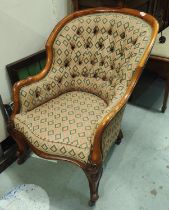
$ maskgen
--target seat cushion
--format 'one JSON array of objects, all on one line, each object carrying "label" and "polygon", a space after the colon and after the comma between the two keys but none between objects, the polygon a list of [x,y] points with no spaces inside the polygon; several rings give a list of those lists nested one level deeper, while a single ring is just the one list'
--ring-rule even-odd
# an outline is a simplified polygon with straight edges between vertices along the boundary
[{"label": "seat cushion", "polygon": [[159,40],[160,36],[161,38],[161,33],[159,33],[156,39],[156,41],[151,53],[151,55],[153,55],[161,57],[169,58],[169,49],[168,51],[169,47],[169,27],[168,27],[163,31],[162,35],[166,37],[166,42],[164,43],[160,43]]},{"label": "seat cushion", "polygon": [[82,162],[87,162],[97,123],[107,105],[102,99],[92,94],[84,92],[76,91],[65,93],[54,99],[26,113],[21,113],[17,115],[14,120],[15,125],[16,129],[24,134],[29,142],[35,147],[39,150],[44,152],[48,154],[64,156],[73,158]]}]

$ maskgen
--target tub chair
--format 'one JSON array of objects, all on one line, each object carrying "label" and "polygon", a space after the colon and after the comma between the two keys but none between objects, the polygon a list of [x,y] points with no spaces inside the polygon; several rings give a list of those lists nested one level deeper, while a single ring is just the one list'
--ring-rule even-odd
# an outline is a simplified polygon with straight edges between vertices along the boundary
[{"label": "tub chair", "polygon": [[48,159],[64,160],[77,165],[85,172],[89,183],[90,191],[90,199],[89,204],[93,206],[98,198],[98,188],[100,179],[102,174],[103,164],[110,149],[114,143],[119,144],[122,137],[121,126],[121,122],[126,104],[137,82],[150,53],[158,31],[158,23],[152,16],[132,9],[95,8],[76,12],[66,17],[56,25],[49,37],[46,44],[47,59],[45,68],[37,75],[21,81],[15,84],[13,88],[13,93],[14,109],[7,129],[18,145],[18,163],[24,162],[28,148],[41,157]]}]

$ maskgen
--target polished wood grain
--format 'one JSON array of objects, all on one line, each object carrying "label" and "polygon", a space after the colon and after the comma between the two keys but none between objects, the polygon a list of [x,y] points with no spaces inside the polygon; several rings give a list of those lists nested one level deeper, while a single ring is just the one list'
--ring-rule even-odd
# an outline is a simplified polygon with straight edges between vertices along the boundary
[{"label": "polished wood grain", "polygon": [[[102,134],[106,127],[109,123],[116,115],[126,104],[141,74],[143,68],[146,62],[151,50],[158,32],[158,24],[156,20],[150,15],[134,10],[125,8],[121,9],[117,8],[95,8],[93,9],[83,10],[74,13],[66,17],[61,21],[57,25],[53,30],[46,44],[47,62],[45,68],[37,75],[33,77],[29,77],[28,79],[20,81],[14,85],[13,92],[14,109],[11,118],[8,128],[9,133],[15,139],[19,147],[19,151],[18,156],[21,163],[25,156],[26,152],[27,145],[38,155],[44,158],[51,159],[64,160],[73,163],[82,168],[87,176],[89,183],[90,191],[91,195],[89,204],[92,205],[95,203],[98,198],[98,187],[102,172],[102,153],[101,148],[102,142]],[[53,60],[53,44],[57,36],[60,31],[67,23],[76,18],[82,16],[90,14],[101,13],[105,13],[107,12],[128,14],[136,16],[143,19],[151,25],[152,29],[152,34],[150,42],[137,68],[130,84],[129,85],[125,94],[120,101],[103,119],[97,128],[95,133],[93,145],[90,153],[89,160],[87,164],[82,163],[76,160],[69,158],[60,156],[56,156],[50,155],[40,151],[32,146],[27,140],[20,132],[16,131],[13,125],[13,121],[16,114],[20,112],[19,94],[22,87],[33,83],[39,81],[47,75],[50,70]]]}]

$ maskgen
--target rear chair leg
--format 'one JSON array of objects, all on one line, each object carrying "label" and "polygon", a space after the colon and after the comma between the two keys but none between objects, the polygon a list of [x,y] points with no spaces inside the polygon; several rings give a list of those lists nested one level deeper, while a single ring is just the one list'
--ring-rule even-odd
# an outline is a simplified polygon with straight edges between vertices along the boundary
[{"label": "rear chair leg", "polygon": [[9,121],[7,127],[7,129],[12,138],[14,139],[17,144],[18,147],[16,155],[18,159],[17,160],[18,164],[20,164],[24,163],[27,157],[28,149],[28,145],[26,143],[22,134],[16,130],[15,131],[14,125],[12,121]]},{"label": "rear chair leg", "polygon": [[123,134],[121,129],[119,133],[119,134],[115,143],[116,145],[120,145],[122,141],[123,137]]},{"label": "rear chair leg", "polygon": [[18,164],[22,164],[26,161],[28,154],[28,145],[27,145],[22,137],[23,136],[18,135],[20,136],[16,136],[14,135],[12,136],[16,142],[18,146],[17,155],[16,153],[17,157],[17,162]]},{"label": "rear chair leg", "polygon": [[163,114],[164,113],[167,107],[167,104],[169,92],[169,79],[167,79],[166,84],[164,96],[163,105],[161,110]]},{"label": "rear chair leg", "polygon": [[28,149],[25,148],[23,151],[18,148],[17,155],[17,159],[18,157],[17,162],[19,164],[23,164],[26,160],[28,155],[27,152],[28,154]]}]

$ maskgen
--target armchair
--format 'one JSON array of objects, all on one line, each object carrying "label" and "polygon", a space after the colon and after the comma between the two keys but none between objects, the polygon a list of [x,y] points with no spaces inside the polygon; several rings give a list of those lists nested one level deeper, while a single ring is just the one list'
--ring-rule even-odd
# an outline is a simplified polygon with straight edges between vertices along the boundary
[{"label": "armchair", "polygon": [[88,178],[90,190],[90,199],[89,204],[93,206],[98,198],[98,189],[99,183],[102,173],[103,163],[111,147],[115,142],[119,144],[122,137],[122,132],[120,128],[122,118],[126,103],[139,77],[149,55],[158,31],[158,23],[152,16],[135,10],[125,8],[121,9],[96,8],[76,12],[64,18],[54,29],[49,37],[46,45],[47,57],[47,62],[45,68],[36,76],[20,81],[14,85],[13,92],[14,108],[8,128],[10,135],[14,138],[18,145],[18,163],[24,162],[28,145],[34,153],[42,157],[48,159],[64,160],[73,163],[82,168]]}]

